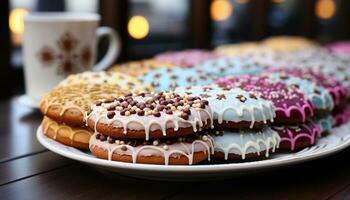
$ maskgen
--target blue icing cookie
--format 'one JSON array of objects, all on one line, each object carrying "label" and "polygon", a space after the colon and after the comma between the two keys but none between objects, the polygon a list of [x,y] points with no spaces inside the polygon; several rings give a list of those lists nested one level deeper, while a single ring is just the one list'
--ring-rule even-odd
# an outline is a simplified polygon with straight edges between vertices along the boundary
[{"label": "blue icing cookie", "polygon": [[266,126],[259,131],[257,131],[250,129],[234,130],[230,130],[216,131],[216,133],[211,136],[214,141],[214,146],[215,156],[219,157],[223,156],[226,161],[229,158],[239,158],[244,159],[250,155],[254,157],[260,156],[262,152],[266,152],[263,155],[267,157],[269,156],[269,152],[274,152],[276,148],[278,148],[280,141],[280,137],[278,133]]},{"label": "blue icing cookie", "polygon": [[217,127],[236,128],[251,128],[255,127],[260,126],[268,121],[272,121],[275,116],[275,108],[272,102],[266,100],[257,95],[250,92],[245,91],[239,88],[225,89],[214,84],[212,85],[199,86],[185,87],[180,87],[175,89],[176,93],[199,96],[208,101],[213,113],[213,118],[215,123]]},{"label": "blue icing cookie", "polygon": [[287,75],[289,74],[281,73],[266,73],[266,75],[270,77],[272,81],[273,80],[277,81],[281,81],[290,86],[295,87],[300,91],[306,95],[308,99],[312,102],[313,106],[317,109],[327,110],[331,111],[334,107],[334,102],[332,97],[326,88],[319,86],[316,85],[316,83],[311,81],[292,76]]},{"label": "blue icing cookie", "polygon": [[325,133],[327,132],[329,133],[332,129],[334,122],[334,120],[332,116],[330,115],[326,115],[328,116],[320,117],[316,117],[313,121],[320,126],[321,129],[321,133]]},{"label": "blue icing cookie", "polygon": [[154,87],[155,91],[164,91],[162,90],[169,91],[174,90],[176,87],[181,86],[188,87],[186,86],[201,85],[210,84],[214,82],[214,78],[213,76],[198,69],[190,68],[175,67],[171,68],[161,68],[150,71],[144,75],[138,78],[146,84]]},{"label": "blue icing cookie", "polygon": [[243,59],[238,57],[236,58],[220,58],[209,60],[203,63],[196,65],[195,68],[200,69],[204,71],[219,77],[223,77],[228,76],[237,75],[256,74],[262,72],[263,68],[263,67],[254,62],[252,62],[248,59]]}]

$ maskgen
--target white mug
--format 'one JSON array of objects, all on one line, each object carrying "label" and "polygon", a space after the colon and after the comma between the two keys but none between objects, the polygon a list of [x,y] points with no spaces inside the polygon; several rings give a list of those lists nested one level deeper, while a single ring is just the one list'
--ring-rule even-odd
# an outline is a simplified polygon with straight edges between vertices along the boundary
[{"label": "white mug", "polygon": [[[97,27],[101,17],[97,14],[89,13],[49,12],[51,13],[33,13],[25,17],[24,22],[24,70],[26,91],[26,95],[33,101],[40,101],[41,98],[69,74],[76,73],[88,70],[103,70],[110,66],[116,59],[120,51],[120,40],[118,35],[113,29],[106,27]],[[109,38],[109,47],[105,56],[96,64],[96,56],[97,42],[100,38],[105,36]]]}]

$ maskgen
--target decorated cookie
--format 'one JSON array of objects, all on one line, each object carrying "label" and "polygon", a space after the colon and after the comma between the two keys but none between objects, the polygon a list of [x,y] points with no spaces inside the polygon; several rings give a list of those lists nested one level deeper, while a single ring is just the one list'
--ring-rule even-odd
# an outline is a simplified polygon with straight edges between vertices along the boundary
[{"label": "decorated cookie", "polygon": [[270,80],[268,76],[258,75],[252,76],[246,75],[244,76],[228,77],[220,79],[215,83],[224,88],[241,88],[248,91],[258,94],[273,103],[275,107],[276,117],[274,123],[279,124],[287,123],[288,124],[293,124],[305,122],[307,120],[313,115],[313,108],[311,103],[304,94],[300,92],[295,88],[287,85],[280,81],[274,81]]},{"label": "decorated cookie", "polygon": [[275,51],[288,52],[293,52],[309,48],[311,48],[319,46],[315,41],[310,40],[306,38],[294,36],[274,36],[276,37],[271,37],[266,39],[262,41],[262,45]]},{"label": "decorated cookie", "polygon": [[333,121],[333,125],[334,127],[339,126],[348,122],[350,118],[350,110],[349,106],[344,106],[346,107],[336,108],[336,109],[332,111]]},{"label": "decorated cookie", "polygon": [[151,88],[146,86],[142,82],[135,78],[128,75],[117,72],[108,72],[104,71],[94,72],[89,71],[81,73],[78,74],[70,75],[64,80],[59,83],[58,87],[64,87],[75,84],[103,84],[116,85],[122,89],[136,91],[146,91],[151,90]]},{"label": "decorated cookie", "polygon": [[283,150],[290,150],[292,151],[301,149],[307,147],[309,147],[315,144],[316,140],[321,134],[321,130],[319,125],[311,122],[309,123],[305,123],[297,125],[289,125],[273,126],[272,129],[278,133],[281,139],[279,148]]},{"label": "decorated cookie", "polygon": [[263,157],[269,157],[270,152],[275,152],[275,150],[278,146],[280,141],[279,135],[274,131],[267,127],[264,127],[262,130],[258,131],[246,129],[237,131],[231,130],[227,130],[215,131],[216,133],[212,135],[215,145],[215,152],[214,157],[222,158],[226,160],[230,158],[231,159],[241,159]]},{"label": "decorated cookie", "polygon": [[160,92],[155,94],[130,94],[109,100],[100,102],[92,106],[92,108],[87,117],[88,125],[96,131],[105,135],[117,138],[152,139],[168,138],[191,135],[198,131],[212,126],[212,112],[207,101],[196,96],[182,95],[170,92]]},{"label": "decorated cookie", "polygon": [[332,116],[333,115],[327,114],[324,116],[316,116],[312,121],[317,124],[319,125],[320,129],[320,130],[323,135],[331,132],[334,122],[334,120]]},{"label": "decorated cookie", "polygon": [[244,43],[230,44],[226,44],[218,46],[214,51],[215,53],[221,56],[230,57],[235,57],[250,54],[261,53],[259,52],[269,51],[269,49],[263,47],[256,42],[242,42]]},{"label": "decorated cookie", "polygon": [[308,68],[269,68],[268,71],[276,72],[280,72],[294,76],[313,82],[314,82],[319,86],[326,88],[331,95],[332,95],[335,106],[336,106],[346,101],[348,92],[346,87],[339,81],[338,81],[334,78],[325,74],[320,73],[315,70]]},{"label": "decorated cookie", "polygon": [[327,45],[327,48],[332,52],[336,54],[344,55],[349,56],[350,56],[350,41],[337,41],[339,42],[335,42]]},{"label": "decorated cookie", "polygon": [[170,68],[176,65],[168,63],[167,62],[163,62],[152,59],[146,59],[148,60],[132,61],[120,64],[115,65],[108,71],[118,72],[129,75],[134,77],[138,77],[143,75],[149,71],[154,69],[161,68]]},{"label": "decorated cookie", "polygon": [[252,62],[251,63],[249,59],[233,58],[219,58],[215,59],[209,60],[203,63],[196,65],[195,68],[203,71],[209,74],[213,74],[217,77],[222,77],[230,75],[256,74],[259,73],[264,69],[259,65],[256,65],[258,64]]},{"label": "decorated cookie", "polygon": [[95,133],[90,140],[90,149],[93,154],[100,158],[115,161],[137,163],[169,165],[190,165],[198,163],[205,160],[210,160],[210,155],[213,154],[214,144],[210,136],[206,135],[197,135],[186,137],[175,138],[171,140],[154,140],[150,141],[134,140],[129,139],[125,140],[114,139],[110,137],[97,133]]},{"label": "decorated cookie", "polygon": [[272,121],[275,116],[275,109],[272,102],[268,101],[253,93],[245,91],[239,88],[234,88],[230,89],[222,88],[217,85],[209,85],[205,86],[179,87],[175,91],[181,94],[184,94],[200,96],[208,101],[213,113],[213,117],[215,126],[219,127],[234,128],[256,128],[261,127],[269,121],[273,122]]},{"label": "decorated cookie", "polygon": [[84,117],[86,113],[90,108],[93,104],[99,100],[104,100],[120,96],[121,95],[127,93],[127,91],[123,90],[117,85],[99,84],[76,84],[69,86],[56,88],[53,90],[43,98],[40,104],[40,109],[43,114],[48,117],[60,123],[63,123],[72,126],[76,126],[81,127],[85,125]]},{"label": "decorated cookie", "polygon": [[210,84],[214,82],[215,77],[209,73],[206,73],[199,69],[178,67],[174,67],[170,69],[158,69],[150,71],[143,76],[138,78],[146,84],[150,85],[157,91],[170,91],[174,90],[177,86],[183,86],[188,87],[186,86],[201,85]]},{"label": "decorated cookie", "polygon": [[266,73],[263,75],[269,77],[269,81],[270,80],[278,82],[282,82],[286,84],[291,87],[297,88],[300,92],[304,93],[311,102],[316,113],[318,113],[326,111],[331,111],[334,107],[334,102],[332,97],[326,88],[319,86],[317,86],[316,82],[303,79],[299,78],[295,76],[290,76],[289,74],[285,73]]},{"label": "decorated cookie", "polygon": [[89,146],[89,142],[90,138],[93,133],[92,131],[86,128],[74,128],[66,125],[60,124],[46,117],[43,118],[42,125],[43,131],[45,135],[57,141],[66,145],[81,149],[88,149]]},{"label": "decorated cookie", "polygon": [[174,64],[179,66],[192,67],[195,65],[211,59],[213,59],[217,57],[217,55],[210,51],[197,49],[187,49],[189,50],[177,51],[173,51],[157,54],[154,58],[159,61]]}]

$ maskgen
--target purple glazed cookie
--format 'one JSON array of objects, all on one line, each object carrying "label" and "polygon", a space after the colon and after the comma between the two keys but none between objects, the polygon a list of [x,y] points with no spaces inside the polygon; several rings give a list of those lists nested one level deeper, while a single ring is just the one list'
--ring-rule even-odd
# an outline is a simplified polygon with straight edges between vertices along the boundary
[{"label": "purple glazed cookie", "polygon": [[295,151],[303,148],[313,146],[315,143],[317,138],[320,137],[321,132],[320,125],[316,124],[309,122],[310,123],[305,123],[293,126],[292,125],[288,125],[274,126],[271,128],[274,130],[279,134],[280,138],[280,144],[279,148],[283,150]]},{"label": "purple glazed cookie", "polygon": [[331,112],[333,119],[333,127],[339,126],[348,122],[350,118],[350,110],[349,106],[344,106],[346,107],[336,108]]},{"label": "purple glazed cookie", "polygon": [[327,45],[327,48],[333,53],[343,55],[350,56],[350,41],[337,41],[339,42],[335,42]]},{"label": "purple glazed cookie", "polygon": [[348,91],[345,85],[344,85],[339,81],[330,76],[315,71],[315,70],[307,68],[270,68],[266,70],[268,71],[277,72],[281,72],[298,77],[304,79],[314,82],[319,86],[326,88],[331,95],[333,99],[335,107],[346,101],[348,93]]},{"label": "purple glazed cookie", "polygon": [[293,124],[302,123],[308,120],[313,114],[313,108],[311,103],[304,94],[300,92],[296,89],[285,84],[281,82],[273,82],[269,80],[267,76],[253,76],[245,75],[247,76],[229,77],[217,80],[217,84],[223,87],[227,87],[231,88],[236,87],[244,88],[246,90],[258,93],[258,94],[266,99],[271,101],[275,107],[276,117],[274,121],[275,124]]},{"label": "purple glazed cookie", "polygon": [[173,64],[181,66],[189,67],[193,67],[193,66],[201,63],[208,60],[213,59],[217,57],[217,55],[212,52],[207,50],[193,49],[187,49],[189,50],[177,51],[171,51],[159,54],[154,57],[156,60]]}]

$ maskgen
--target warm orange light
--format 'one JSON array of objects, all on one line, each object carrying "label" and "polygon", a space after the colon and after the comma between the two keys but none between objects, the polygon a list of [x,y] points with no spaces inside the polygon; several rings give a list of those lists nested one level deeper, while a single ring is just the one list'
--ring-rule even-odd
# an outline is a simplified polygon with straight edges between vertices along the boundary
[{"label": "warm orange light", "polygon": [[211,4],[210,8],[211,18],[216,21],[221,21],[225,20],[231,16],[233,9],[233,5],[227,0],[214,0]]},{"label": "warm orange light", "polygon": [[317,16],[322,19],[328,19],[334,16],[334,15],[336,11],[336,5],[334,1],[335,0],[318,0],[316,3],[315,8],[315,12],[316,16]]},{"label": "warm orange light", "polygon": [[131,37],[135,39],[140,39],[144,38],[148,35],[149,31],[149,24],[146,18],[142,16],[134,16],[129,20],[128,25],[128,32]]},{"label": "warm orange light", "polygon": [[9,18],[9,26],[12,33],[19,34],[23,33],[24,29],[24,18],[28,13],[29,12],[25,9],[21,8],[16,8],[11,11]]}]

